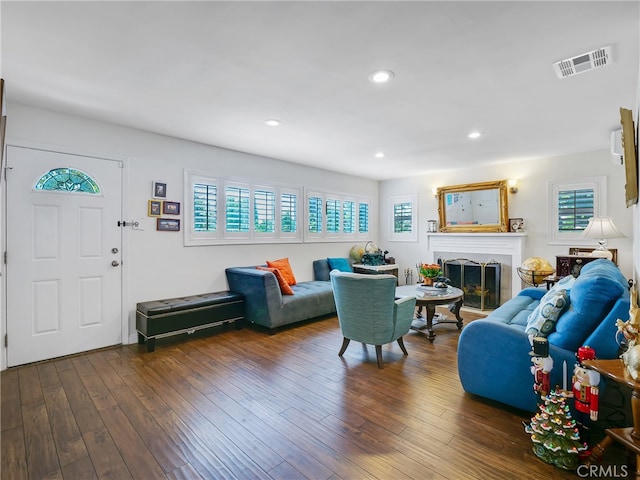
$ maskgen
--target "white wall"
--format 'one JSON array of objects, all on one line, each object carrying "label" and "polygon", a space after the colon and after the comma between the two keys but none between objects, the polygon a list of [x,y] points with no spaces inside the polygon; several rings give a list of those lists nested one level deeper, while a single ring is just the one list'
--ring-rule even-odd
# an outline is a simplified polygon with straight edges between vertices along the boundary
[{"label": "white wall", "polygon": [[388,241],[390,230],[389,222],[380,221],[380,245],[388,249],[399,265],[400,272],[409,267],[414,267],[417,262],[431,260],[426,257],[426,242],[427,220],[438,219],[438,204],[432,193],[433,187],[518,178],[518,194],[508,194],[509,208],[509,217],[524,217],[527,238],[525,248],[525,258],[535,256],[546,258],[555,266],[555,256],[568,253],[569,245],[550,245],[548,239],[548,206],[547,184],[549,180],[570,180],[582,177],[603,175],[607,176],[607,192],[608,214],[627,238],[608,241],[608,247],[618,249],[618,262],[623,274],[629,278],[633,275],[632,237],[634,232],[632,209],[626,209],[624,194],[624,168],[611,163],[609,150],[536,160],[507,163],[483,168],[441,172],[408,179],[382,181],[380,187],[380,219],[389,214],[389,197],[393,195],[418,193],[419,234],[417,243]]},{"label": "white wall", "polygon": [[[125,161],[125,220],[141,220],[144,231],[125,229],[123,247],[124,296],[129,317],[129,335],[135,334],[135,306],[137,302],[227,289],[224,267],[264,263],[266,259],[289,257],[297,280],[312,280],[312,260],[332,256],[347,256],[352,244],[362,242],[258,245],[239,245],[183,247],[183,233],[159,232],[155,231],[155,218],[147,217],[147,203],[151,196],[152,180],[167,182],[168,200],[183,202],[183,168],[213,173],[217,176],[258,179],[273,183],[310,187],[330,192],[351,192],[371,198],[371,239],[377,240],[378,182],[298,165],[269,158],[242,153],[34,108],[20,104],[8,103],[7,143],[39,147],[87,155],[98,155]],[[4,336],[5,322],[1,322]]]}]

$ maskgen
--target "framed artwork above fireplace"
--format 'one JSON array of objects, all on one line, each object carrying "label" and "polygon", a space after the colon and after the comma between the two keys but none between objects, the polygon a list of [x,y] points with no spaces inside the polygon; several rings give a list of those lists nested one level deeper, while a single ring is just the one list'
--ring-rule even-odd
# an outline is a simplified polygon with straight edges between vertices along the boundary
[{"label": "framed artwork above fireplace", "polygon": [[437,189],[439,209],[440,232],[509,232],[508,213],[507,180],[493,181],[441,187]]}]

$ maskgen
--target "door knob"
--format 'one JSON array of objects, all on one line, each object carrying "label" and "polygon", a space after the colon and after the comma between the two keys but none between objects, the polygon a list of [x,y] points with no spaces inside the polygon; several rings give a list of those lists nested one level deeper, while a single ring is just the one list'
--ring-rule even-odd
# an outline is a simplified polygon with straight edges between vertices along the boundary
[{"label": "door knob", "polygon": [[114,259],[111,263],[111,265],[115,267],[119,266],[119,262],[115,260]]}]

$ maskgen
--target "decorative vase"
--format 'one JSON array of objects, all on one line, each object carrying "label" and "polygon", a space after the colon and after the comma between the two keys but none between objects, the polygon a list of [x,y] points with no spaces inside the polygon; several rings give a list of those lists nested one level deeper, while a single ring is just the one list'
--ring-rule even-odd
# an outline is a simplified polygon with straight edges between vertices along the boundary
[{"label": "decorative vase", "polygon": [[427,286],[431,286],[433,285],[433,281],[434,279],[430,277],[424,277],[423,281],[423,285]]}]

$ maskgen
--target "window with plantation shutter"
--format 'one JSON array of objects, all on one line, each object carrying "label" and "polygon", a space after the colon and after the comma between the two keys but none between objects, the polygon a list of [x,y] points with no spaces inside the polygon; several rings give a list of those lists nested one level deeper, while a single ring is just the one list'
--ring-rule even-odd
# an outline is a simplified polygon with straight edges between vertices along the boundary
[{"label": "window with plantation shutter", "polygon": [[307,216],[306,220],[305,241],[327,241],[368,240],[370,216],[370,202],[366,199],[354,197],[352,195],[313,191],[305,192]]},{"label": "window with plantation shutter", "polygon": [[590,218],[596,216],[606,216],[606,187],[607,176],[595,176],[575,179],[571,181],[548,181],[548,240],[550,244],[563,245],[585,245],[590,244],[589,240],[582,237],[583,232],[587,225]]},{"label": "window with plantation shutter", "polygon": [[343,213],[342,226],[343,233],[348,234],[355,232],[356,210],[356,206],[355,202],[346,200],[343,203]]},{"label": "window with plantation shutter", "polygon": [[193,186],[193,226],[195,232],[215,232],[217,229],[217,186],[203,183],[195,183]]},{"label": "window with plantation shutter", "polygon": [[297,203],[298,195],[291,193],[282,193],[280,197],[280,211],[281,231],[284,233],[294,233],[298,231],[297,224]]},{"label": "window with plantation shutter", "polygon": [[403,233],[412,231],[412,225],[413,207],[412,203],[408,202],[398,203],[394,205],[393,217],[394,227],[394,233]]},{"label": "window with plantation shutter", "polygon": [[588,224],[589,219],[594,216],[594,193],[593,189],[582,189],[580,190],[564,190],[559,192],[558,197],[558,229],[561,231],[581,231],[585,229]]},{"label": "window with plantation shutter", "polygon": [[358,233],[365,234],[369,232],[369,203],[358,203]]},{"label": "window with plantation shutter", "polygon": [[275,192],[264,190],[256,190],[254,193],[254,231],[258,232],[269,233],[275,232],[276,208],[276,200]]},{"label": "window with plantation shutter", "polygon": [[323,200],[321,197],[311,196],[308,201],[308,231],[311,233],[320,233],[324,230],[322,229],[323,217],[322,212]]},{"label": "window with plantation shutter", "polygon": [[258,184],[248,180],[215,178],[203,172],[192,172],[184,169],[184,224],[183,233],[185,246],[236,244],[299,243],[306,241],[315,242],[334,242],[369,239],[370,201],[364,198],[331,193],[306,191],[303,187],[270,185],[262,183]]},{"label": "window with plantation shutter", "polygon": [[390,218],[391,222],[390,235],[390,240],[395,241],[418,241],[417,228],[417,195],[400,195],[390,197]]},{"label": "window with plantation shutter", "polygon": [[227,186],[225,190],[225,217],[226,231],[231,232],[249,232],[250,224],[250,203],[249,188],[232,186]]},{"label": "window with plantation shutter", "polygon": [[326,204],[326,217],[327,233],[340,233],[340,201],[335,199],[327,199]]}]

